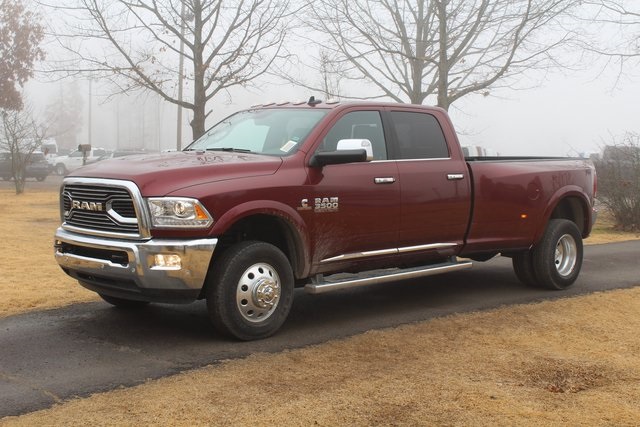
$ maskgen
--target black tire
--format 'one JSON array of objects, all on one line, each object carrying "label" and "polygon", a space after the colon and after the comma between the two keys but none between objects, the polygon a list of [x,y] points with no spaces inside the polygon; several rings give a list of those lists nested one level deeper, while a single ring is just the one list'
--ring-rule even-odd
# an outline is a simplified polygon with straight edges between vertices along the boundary
[{"label": "black tire", "polygon": [[108,303],[118,308],[127,309],[131,309],[140,308],[145,306],[150,303],[147,301],[132,300],[120,298],[102,294],[98,294],[102,299]]},{"label": "black tire", "polygon": [[64,164],[60,163],[62,164],[57,164],[55,167],[55,171],[57,175],[63,176],[67,174],[67,170]]},{"label": "black tire", "polygon": [[229,248],[214,262],[207,280],[206,298],[210,319],[216,329],[224,334],[245,341],[265,338],[275,333],[282,325],[288,316],[293,300],[294,279],[289,260],[278,248],[268,243],[253,241],[239,243]]},{"label": "black tire", "polygon": [[512,259],[512,263],[514,271],[519,280],[523,283],[528,286],[535,287],[540,287],[534,273],[532,255],[531,251],[524,251],[513,255]]},{"label": "black tire", "polygon": [[548,289],[557,290],[566,289],[574,283],[580,273],[583,257],[583,244],[581,234],[575,223],[564,219],[551,219],[541,241],[532,251],[532,262],[534,274],[538,285]]}]

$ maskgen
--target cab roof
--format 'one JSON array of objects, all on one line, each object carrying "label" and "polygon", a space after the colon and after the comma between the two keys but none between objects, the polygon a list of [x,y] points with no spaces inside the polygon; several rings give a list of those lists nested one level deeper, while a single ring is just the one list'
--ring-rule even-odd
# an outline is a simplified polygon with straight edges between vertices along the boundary
[{"label": "cab roof", "polygon": [[288,101],[272,102],[261,104],[252,105],[250,109],[265,108],[306,108],[329,109],[335,109],[341,107],[345,108],[352,106],[383,107],[408,107],[427,110],[441,110],[441,107],[412,104],[377,101],[343,101],[330,99],[326,101],[323,101],[312,96],[308,100]]}]

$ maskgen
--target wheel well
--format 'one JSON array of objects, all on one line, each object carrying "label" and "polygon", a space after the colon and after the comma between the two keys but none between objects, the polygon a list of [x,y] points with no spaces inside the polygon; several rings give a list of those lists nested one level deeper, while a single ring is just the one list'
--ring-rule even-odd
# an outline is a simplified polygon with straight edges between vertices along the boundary
[{"label": "wheel well", "polygon": [[560,201],[552,213],[550,219],[566,219],[574,222],[583,235],[586,233],[588,221],[588,212],[585,208],[584,204],[578,197],[569,197]]},{"label": "wheel well", "polygon": [[222,253],[229,247],[239,242],[253,240],[269,243],[279,248],[289,260],[293,270],[294,276],[298,276],[302,269],[302,265],[300,265],[301,257],[298,252],[299,248],[294,232],[289,224],[284,219],[270,215],[261,214],[254,215],[241,219],[232,226],[220,237],[215,253]]}]

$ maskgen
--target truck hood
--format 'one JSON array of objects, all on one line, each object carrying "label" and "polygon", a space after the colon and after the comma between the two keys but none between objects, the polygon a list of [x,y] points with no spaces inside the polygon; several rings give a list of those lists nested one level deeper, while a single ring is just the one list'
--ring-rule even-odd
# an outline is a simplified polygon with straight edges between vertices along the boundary
[{"label": "truck hood", "polygon": [[67,176],[129,180],[137,184],[141,191],[143,196],[163,196],[184,188],[194,185],[233,179],[275,174],[282,163],[282,158],[248,153],[185,151],[168,153],[135,155],[111,159],[93,163],[76,170]]}]

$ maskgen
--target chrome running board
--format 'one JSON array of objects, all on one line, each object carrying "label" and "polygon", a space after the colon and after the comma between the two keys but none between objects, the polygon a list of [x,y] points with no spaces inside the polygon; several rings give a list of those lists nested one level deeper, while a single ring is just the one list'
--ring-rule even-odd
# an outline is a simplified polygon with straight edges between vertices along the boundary
[{"label": "chrome running board", "polygon": [[389,282],[423,277],[441,274],[449,272],[472,268],[472,263],[469,261],[458,262],[453,260],[452,262],[402,269],[385,270],[370,277],[361,277],[332,280],[332,276],[326,279],[321,275],[316,279],[312,279],[312,283],[306,284],[304,288],[307,293],[314,294],[319,294],[332,291]]}]

